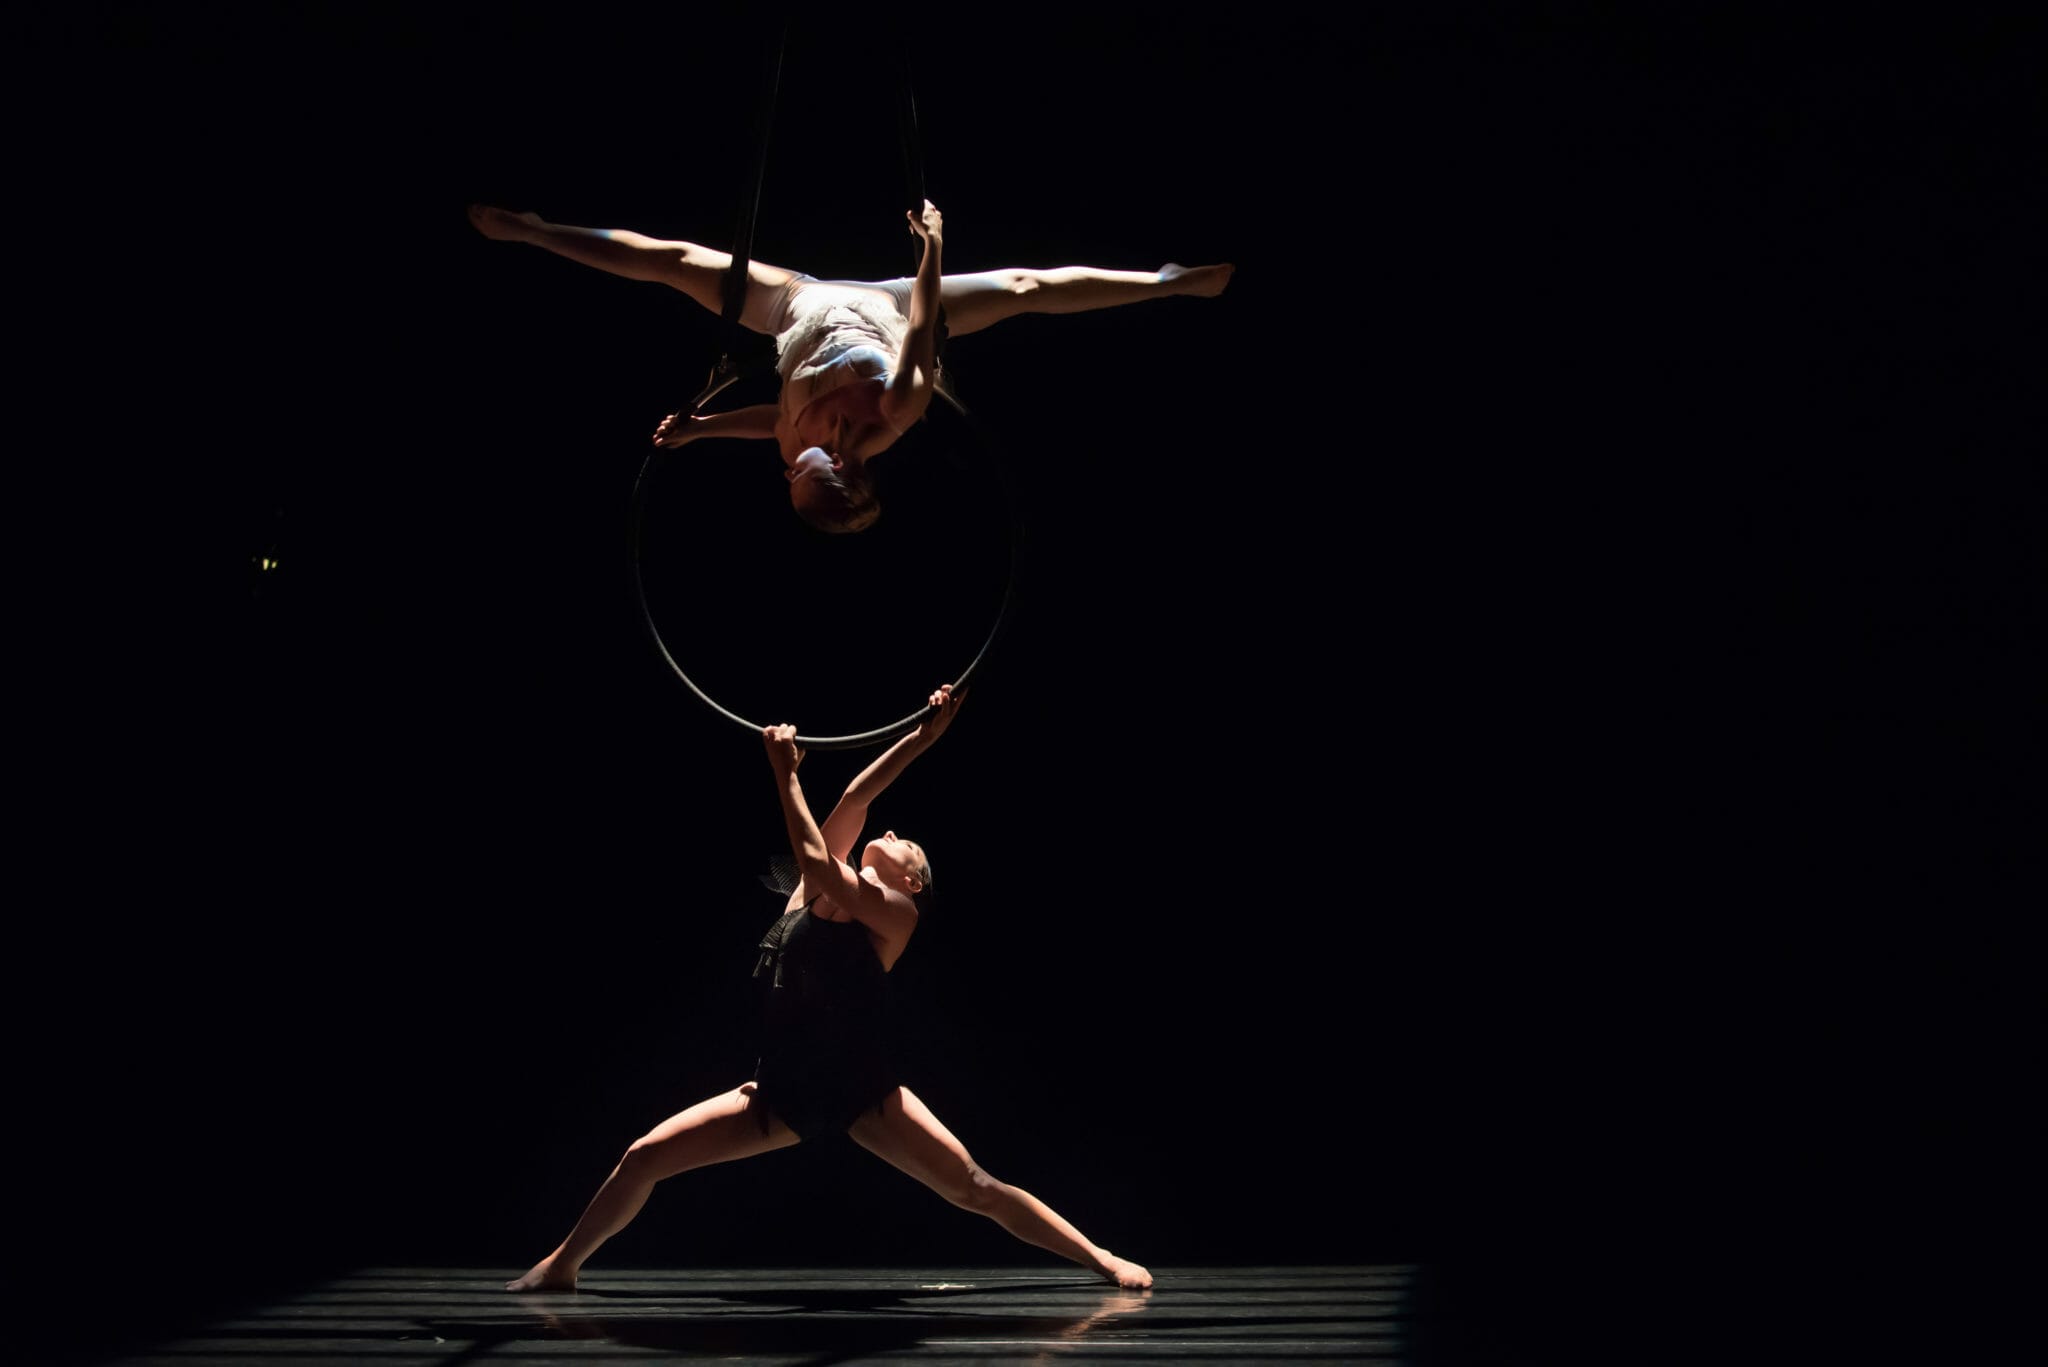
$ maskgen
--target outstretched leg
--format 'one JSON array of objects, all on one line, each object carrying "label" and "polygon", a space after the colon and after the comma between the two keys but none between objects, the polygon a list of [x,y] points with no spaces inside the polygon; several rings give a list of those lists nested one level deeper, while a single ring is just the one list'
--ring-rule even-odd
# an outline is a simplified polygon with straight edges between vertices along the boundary
[{"label": "outstretched leg", "polygon": [[754,1083],[703,1101],[661,1123],[631,1146],[561,1245],[522,1276],[505,1284],[508,1291],[573,1290],[580,1266],[606,1241],[639,1213],[657,1181],[689,1169],[747,1157],[796,1143],[799,1137],[771,1113],[766,1135],[751,1101]]},{"label": "outstretched leg", "polygon": [[875,1111],[864,1113],[849,1132],[857,1142],[962,1208],[988,1216],[1017,1238],[1092,1269],[1123,1288],[1140,1289],[1152,1286],[1149,1271],[1090,1242],[1079,1230],[1029,1192],[999,1181],[978,1168],[966,1148],[908,1088],[900,1087]]},{"label": "outstretched leg", "polygon": [[[550,223],[531,213],[515,213],[491,206],[471,205],[469,219],[482,235],[495,240],[525,242],[618,276],[670,285],[713,312],[723,314],[722,281],[734,258],[729,254],[686,241],[656,239],[628,229],[597,229]],[[775,331],[774,307],[782,289],[798,273],[757,261],[748,262],[748,291],[740,322],[751,330],[771,334]]]},{"label": "outstretched leg", "polygon": [[941,294],[949,335],[956,336],[978,331],[1004,319],[1026,313],[1075,313],[1177,295],[1215,297],[1228,285],[1234,266],[1225,264],[1189,268],[1171,263],[1154,272],[1118,271],[1079,266],[1044,269],[1017,268],[942,277]]}]

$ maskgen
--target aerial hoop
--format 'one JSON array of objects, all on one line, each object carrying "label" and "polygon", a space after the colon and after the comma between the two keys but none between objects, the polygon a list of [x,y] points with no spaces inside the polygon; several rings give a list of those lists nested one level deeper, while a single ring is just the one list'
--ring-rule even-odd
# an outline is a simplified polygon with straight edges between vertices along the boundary
[{"label": "aerial hoop", "polygon": [[[657,447],[644,459],[635,480],[629,520],[629,555],[635,598],[644,625],[660,655],[684,686],[717,714],[759,736],[766,724],[752,721],[723,706],[694,681],[669,648],[650,609],[642,567],[642,534],[650,473],[657,460],[672,449]],[[991,627],[972,659],[952,682],[955,692],[962,690],[991,655],[1002,634],[1016,594],[1021,572],[1023,532],[1020,508],[1005,465],[963,404],[935,389],[975,436],[977,444],[993,464],[1010,523],[1010,555],[1004,590]],[[910,732],[934,710],[928,705],[900,719],[868,731],[836,736],[796,736],[796,744],[808,750],[847,750],[888,743]]]}]

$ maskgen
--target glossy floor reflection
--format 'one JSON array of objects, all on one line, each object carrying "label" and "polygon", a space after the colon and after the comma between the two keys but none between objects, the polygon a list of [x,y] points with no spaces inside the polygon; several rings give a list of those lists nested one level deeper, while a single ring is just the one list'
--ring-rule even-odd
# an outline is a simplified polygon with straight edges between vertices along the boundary
[{"label": "glossy floor reflection", "polygon": [[618,1270],[589,1275],[579,1292],[512,1296],[499,1288],[518,1268],[366,1268],[106,1362],[139,1365],[357,1364],[595,1363],[700,1358],[752,1364],[1125,1362],[1168,1358],[1213,1363],[1416,1362],[1412,1266],[1154,1269],[1158,1285],[1149,1293],[1122,1292],[1079,1275],[1033,1269],[737,1270]]}]

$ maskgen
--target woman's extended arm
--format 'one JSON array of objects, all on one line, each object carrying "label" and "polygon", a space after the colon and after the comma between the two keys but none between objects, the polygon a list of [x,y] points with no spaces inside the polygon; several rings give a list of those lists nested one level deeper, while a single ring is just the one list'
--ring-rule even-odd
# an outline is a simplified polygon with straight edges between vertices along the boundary
[{"label": "woman's extended arm", "polygon": [[778,404],[763,404],[701,416],[680,412],[671,414],[662,420],[653,437],[654,445],[666,447],[679,447],[693,441],[721,437],[773,439],[776,435],[776,425],[780,412]]},{"label": "woman's extended arm", "polygon": [[825,897],[843,914],[862,923],[878,940],[878,949],[885,966],[890,965],[916,925],[917,911],[907,896],[864,881],[846,862],[831,855],[820,830],[810,814],[796,772],[803,755],[795,743],[795,726],[777,725],[764,728],[763,737],[776,781],[791,847],[803,879],[803,891],[812,898]]},{"label": "woman's extended arm", "polygon": [[883,420],[900,433],[922,417],[929,403],[936,371],[936,342],[940,316],[941,264],[943,229],[941,212],[927,199],[920,214],[908,213],[911,231],[923,240],[923,252],[911,294],[908,329],[893,374],[880,402]]},{"label": "woman's extended arm", "polygon": [[794,725],[775,725],[764,728],[763,737],[777,785],[791,848],[808,890],[813,894],[837,890],[838,885],[853,878],[850,869],[832,857],[807,805],[796,772],[803,753],[796,745]]},{"label": "woman's extended arm", "polygon": [[965,697],[965,689],[956,694],[952,685],[947,683],[930,695],[929,704],[934,710],[920,725],[898,741],[858,775],[850,783],[821,828],[831,858],[845,860],[860,836],[870,803],[900,775],[910,762],[940,737],[950,725]]}]

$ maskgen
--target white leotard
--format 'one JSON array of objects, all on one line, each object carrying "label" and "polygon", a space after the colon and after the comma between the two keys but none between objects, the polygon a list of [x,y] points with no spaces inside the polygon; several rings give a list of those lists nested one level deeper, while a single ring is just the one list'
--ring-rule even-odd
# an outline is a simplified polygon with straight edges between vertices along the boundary
[{"label": "white leotard", "polygon": [[822,281],[800,276],[787,287],[779,314],[776,342],[782,384],[779,401],[784,416],[793,422],[811,402],[851,382],[866,379],[889,379],[908,329],[909,281],[864,282]]}]

